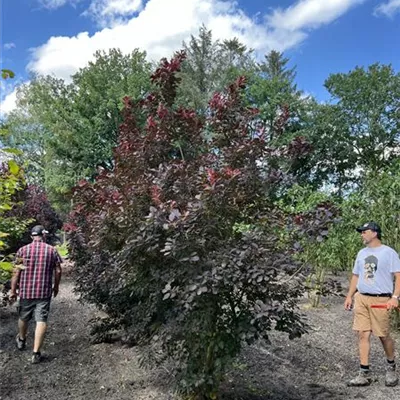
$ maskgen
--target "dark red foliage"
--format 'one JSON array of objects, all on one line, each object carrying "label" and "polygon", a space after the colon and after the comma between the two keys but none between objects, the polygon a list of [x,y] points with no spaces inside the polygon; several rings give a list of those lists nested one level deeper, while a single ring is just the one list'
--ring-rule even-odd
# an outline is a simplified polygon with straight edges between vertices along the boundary
[{"label": "dark red foliage", "polygon": [[[246,107],[241,100],[246,81],[240,77],[225,92],[214,94],[205,116],[175,104],[178,74],[184,54],[179,52],[171,61],[163,60],[151,79],[159,88],[137,104],[125,97],[124,121],[120,129],[119,143],[114,152],[114,170],[103,170],[94,183],[82,182],[75,188],[74,205],[67,228],[71,233],[71,253],[76,262],[77,289],[84,298],[100,306],[110,314],[110,326],[122,326],[139,341],[159,343],[167,354],[177,360],[179,367],[178,381],[183,392],[211,395],[217,386],[224,369],[238,352],[243,341],[250,342],[276,328],[295,337],[306,331],[304,324],[296,309],[296,303],[303,290],[301,276],[286,280],[298,265],[292,258],[295,243],[284,248],[279,240],[281,231],[289,226],[290,218],[277,210],[272,201],[290,180],[280,168],[304,153],[304,142],[299,138],[285,148],[275,148],[259,134],[263,129],[257,117],[257,110]],[[318,234],[327,221],[316,218],[306,231],[311,237]],[[298,229],[302,229],[301,220],[297,219]]]},{"label": "dark red foliage", "polygon": [[25,220],[32,219],[32,221],[28,227],[25,235],[21,238],[15,238],[11,236],[8,241],[9,247],[9,251],[13,252],[21,246],[31,242],[30,233],[30,229],[35,225],[42,225],[50,232],[47,236],[47,241],[52,244],[55,244],[58,240],[55,233],[62,228],[63,223],[57,213],[51,205],[44,190],[40,187],[35,185],[28,185],[25,189],[16,193],[13,201],[15,205],[11,211],[7,213],[7,216],[12,217],[16,217],[20,220]]}]

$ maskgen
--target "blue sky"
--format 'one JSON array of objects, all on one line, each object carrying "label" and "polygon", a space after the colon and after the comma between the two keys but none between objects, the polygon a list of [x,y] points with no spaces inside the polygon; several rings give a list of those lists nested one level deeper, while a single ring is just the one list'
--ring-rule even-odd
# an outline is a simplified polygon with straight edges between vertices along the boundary
[{"label": "blue sky", "polygon": [[215,38],[239,37],[242,42],[255,49],[259,58],[272,49],[283,50],[297,68],[297,82],[300,88],[322,100],[328,99],[323,86],[324,80],[333,72],[347,72],[357,66],[367,66],[375,62],[390,63],[400,72],[400,0],[152,0],[4,0],[2,4],[1,60],[3,68],[9,68],[15,71],[17,76],[16,80],[1,83],[1,107],[3,112],[8,112],[14,106],[16,85],[29,79],[30,73],[51,74],[68,80],[70,75],[89,61],[95,50],[119,47],[126,53],[138,47],[148,52],[149,58],[158,59],[180,48],[181,42],[197,31],[202,22],[213,31]]}]

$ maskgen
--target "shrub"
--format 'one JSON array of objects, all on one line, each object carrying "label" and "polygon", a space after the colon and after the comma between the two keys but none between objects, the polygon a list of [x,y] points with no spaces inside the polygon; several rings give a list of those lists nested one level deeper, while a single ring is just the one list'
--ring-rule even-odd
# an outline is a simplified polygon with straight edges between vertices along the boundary
[{"label": "shrub", "polygon": [[[224,92],[213,96],[206,116],[198,116],[195,111],[175,105],[176,89],[179,81],[177,73],[185,54],[179,53],[169,62],[164,59],[151,79],[159,89],[137,104],[125,97],[124,122],[121,126],[119,144],[115,150],[113,171],[103,170],[94,183],[81,181],[75,189],[74,208],[65,227],[69,231],[70,255],[76,262],[76,286],[83,298],[98,305],[109,314],[108,328],[123,326],[138,343],[151,343],[174,361],[179,392],[192,399],[215,399],[224,372],[245,342],[249,343],[275,329],[286,332],[293,338],[305,333],[306,327],[296,308],[297,299],[303,292],[302,275],[291,275],[299,266],[293,259],[295,242],[283,248],[279,235],[289,224],[313,238],[324,230],[329,216],[292,220],[276,208],[272,200],[290,181],[279,169],[303,154],[307,145],[300,137],[286,147],[272,148],[257,117],[257,110],[244,107],[241,94],[246,90],[244,78],[240,78]],[[280,121],[277,132],[281,132],[284,121]]]},{"label": "shrub", "polygon": [[9,220],[13,219],[26,222],[23,230],[13,231],[8,230],[9,234],[7,241],[10,252],[14,252],[20,247],[31,242],[30,231],[32,227],[39,224],[44,226],[49,232],[46,238],[47,242],[51,244],[55,244],[59,240],[56,235],[57,230],[61,229],[63,222],[48,200],[45,191],[41,187],[34,185],[26,185],[24,189],[17,192],[13,197],[13,206],[11,210],[7,212]]},{"label": "shrub", "polygon": [[8,289],[3,285],[10,279],[13,266],[10,257],[10,253],[9,242],[13,235],[19,235],[23,232],[30,221],[25,220],[14,217],[10,217],[8,214],[15,204],[14,198],[23,188],[25,183],[22,169],[16,164],[14,160],[0,163],[0,292]]}]

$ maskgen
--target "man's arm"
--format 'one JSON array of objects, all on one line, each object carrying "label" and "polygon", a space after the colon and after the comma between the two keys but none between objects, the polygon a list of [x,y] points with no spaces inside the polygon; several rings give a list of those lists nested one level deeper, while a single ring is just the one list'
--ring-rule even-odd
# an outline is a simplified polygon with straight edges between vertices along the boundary
[{"label": "man's arm", "polygon": [[24,269],[23,258],[21,254],[20,249],[15,255],[13,272],[11,281],[11,285],[10,300],[14,302],[17,298],[17,287],[20,280],[21,269],[22,270]]},{"label": "man's arm", "polygon": [[20,272],[21,272],[20,268],[16,267],[15,267],[13,271],[13,273],[11,281],[11,287],[10,300],[15,301],[17,298],[17,286],[19,282],[20,276]]},{"label": "man's arm", "polygon": [[398,298],[400,295],[400,259],[398,253],[395,251],[393,251],[391,270],[393,273],[395,281],[394,286],[394,290],[392,294],[392,297],[387,304],[388,309],[393,309],[398,307],[399,306],[399,302]]},{"label": "man's arm", "polygon": [[387,306],[388,309],[394,309],[398,307],[399,306],[399,302],[398,298],[400,295],[400,272],[396,272],[394,273],[395,281],[394,290],[392,296],[392,298],[388,301]]},{"label": "man's arm", "polygon": [[395,274],[394,272],[395,281],[395,285],[394,289],[393,296],[400,297],[400,272],[396,272]]},{"label": "man's arm", "polygon": [[53,292],[53,296],[55,297],[58,295],[60,282],[61,281],[62,271],[61,264],[57,263],[55,269],[55,274]]},{"label": "man's arm", "polygon": [[57,250],[53,247],[54,252],[55,262],[55,268],[54,266],[55,272],[54,283],[53,290],[53,294],[55,298],[58,295],[60,282],[61,282],[62,271],[61,264],[63,261]]},{"label": "man's arm", "polygon": [[353,274],[351,279],[349,289],[346,297],[345,304],[345,308],[346,310],[350,310],[352,306],[353,298],[353,297],[357,290],[357,286],[359,278],[359,276],[355,274]]}]

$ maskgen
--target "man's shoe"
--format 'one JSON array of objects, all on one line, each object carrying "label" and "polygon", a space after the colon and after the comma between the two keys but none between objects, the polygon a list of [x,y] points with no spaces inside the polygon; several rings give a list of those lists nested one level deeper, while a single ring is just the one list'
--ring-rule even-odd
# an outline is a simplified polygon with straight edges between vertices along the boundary
[{"label": "man's shoe", "polygon": [[26,339],[20,339],[19,335],[17,335],[16,340],[16,345],[18,349],[19,350],[21,351],[25,349],[26,345]]},{"label": "man's shoe", "polygon": [[388,366],[386,370],[385,383],[386,386],[392,387],[397,385],[398,383],[398,377],[396,373],[396,368],[393,366]]},{"label": "man's shoe", "polygon": [[36,364],[40,363],[41,359],[41,353],[39,352],[33,352],[32,358],[31,360],[32,364]]},{"label": "man's shoe", "polygon": [[370,373],[371,372],[368,372],[360,371],[358,375],[354,378],[352,379],[348,382],[348,386],[356,387],[367,386],[371,384],[372,380]]}]

